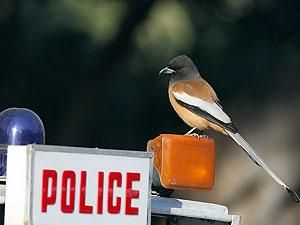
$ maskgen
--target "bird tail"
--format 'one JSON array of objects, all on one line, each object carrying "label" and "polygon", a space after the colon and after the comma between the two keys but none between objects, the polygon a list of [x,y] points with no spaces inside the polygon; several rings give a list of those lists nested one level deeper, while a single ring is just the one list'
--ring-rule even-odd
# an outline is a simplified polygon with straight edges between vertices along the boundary
[{"label": "bird tail", "polygon": [[271,169],[266,162],[263,161],[263,160],[250,145],[239,133],[234,133],[230,131],[226,130],[226,131],[231,138],[239,145],[241,146],[241,147],[252,160],[253,161],[259,166],[263,168],[276,182],[286,189],[286,190],[294,200],[298,203],[300,203],[300,199],[296,192],[295,192],[288,187]]}]

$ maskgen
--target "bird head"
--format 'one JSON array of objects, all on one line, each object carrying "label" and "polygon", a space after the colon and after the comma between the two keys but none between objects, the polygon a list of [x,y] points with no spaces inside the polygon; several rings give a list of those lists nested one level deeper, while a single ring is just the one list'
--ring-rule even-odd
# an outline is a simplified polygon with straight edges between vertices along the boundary
[{"label": "bird head", "polygon": [[188,56],[184,55],[181,55],[174,58],[169,62],[167,66],[162,69],[159,73],[159,75],[171,75],[171,79],[173,78],[183,79],[188,78],[195,75],[199,76],[199,74],[197,68],[193,62]]}]

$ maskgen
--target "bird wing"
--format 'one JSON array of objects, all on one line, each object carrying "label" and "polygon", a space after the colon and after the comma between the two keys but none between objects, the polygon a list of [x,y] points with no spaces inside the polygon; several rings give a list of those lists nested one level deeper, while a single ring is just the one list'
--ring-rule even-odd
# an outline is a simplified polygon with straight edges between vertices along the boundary
[{"label": "bird wing", "polygon": [[188,109],[195,114],[204,118],[213,123],[218,125],[224,129],[229,130],[233,132],[237,132],[236,128],[231,121],[231,120],[228,115],[224,112],[222,108],[217,102],[213,100],[209,101],[210,100],[204,100],[198,97],[190,95],[183,91],[179,92],[172,91],[173,95],[177,102],[181,105]]},{"label": "bird wing", "polygon": [[197,115],[203,117],[209,121],[218,125],[222,127],[226,132],[245,152],[257,165],[262,167],[277,183],[284,187],[293,199],[298,203],[300,202],[300,199],[296,192],[292,190],[272,171],[268,165],[256,152],[244,138],[240,135],[227,114],[223,110],[221,106],[216,102],[212,100],[210,101],[206,101],[198,97],[190,95],[182,90],[179,92],[174,91],[172,92],[174,96],[178,103]]}]

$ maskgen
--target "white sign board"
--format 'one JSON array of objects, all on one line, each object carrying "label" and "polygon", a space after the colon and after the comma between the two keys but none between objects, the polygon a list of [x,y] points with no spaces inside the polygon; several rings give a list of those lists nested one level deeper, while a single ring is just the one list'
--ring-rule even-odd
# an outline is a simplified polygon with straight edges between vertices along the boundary
[{"label": "white sign board", "polygon": [[5,225],[19,225],[23,224],[44,225],[60,224],[65,225],[82,225],[91,224],[112,225],[116,224],[129,225],[150,225],[150,192],[152,165],[152,156],[145,152],[124,151],[51,146],[34,145],[32,146],[9,146],[8,150],[6,208]]}]

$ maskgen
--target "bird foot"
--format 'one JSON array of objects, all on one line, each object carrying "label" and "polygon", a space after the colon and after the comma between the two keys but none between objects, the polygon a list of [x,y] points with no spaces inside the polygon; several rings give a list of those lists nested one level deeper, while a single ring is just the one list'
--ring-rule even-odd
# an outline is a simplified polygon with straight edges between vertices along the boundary
[{"label": "bird foot", "polygon": [[[208,136],[204,134],[203,130],[199,130],[199,129],[195,127],[193,128],[186,133],[185,134],[185,135],[192,136],[199,138],[208,138]],[[195,131],[196,129],[197,133],[193,131]]]},{"label": "bird foot", "polygon": [[193,136],[199,139],[200,138],[208,138],[208,136],[204,134],[200,134],[200,135],[196,133],[190,133],[192,134],[188,134],[188,136]]}]

